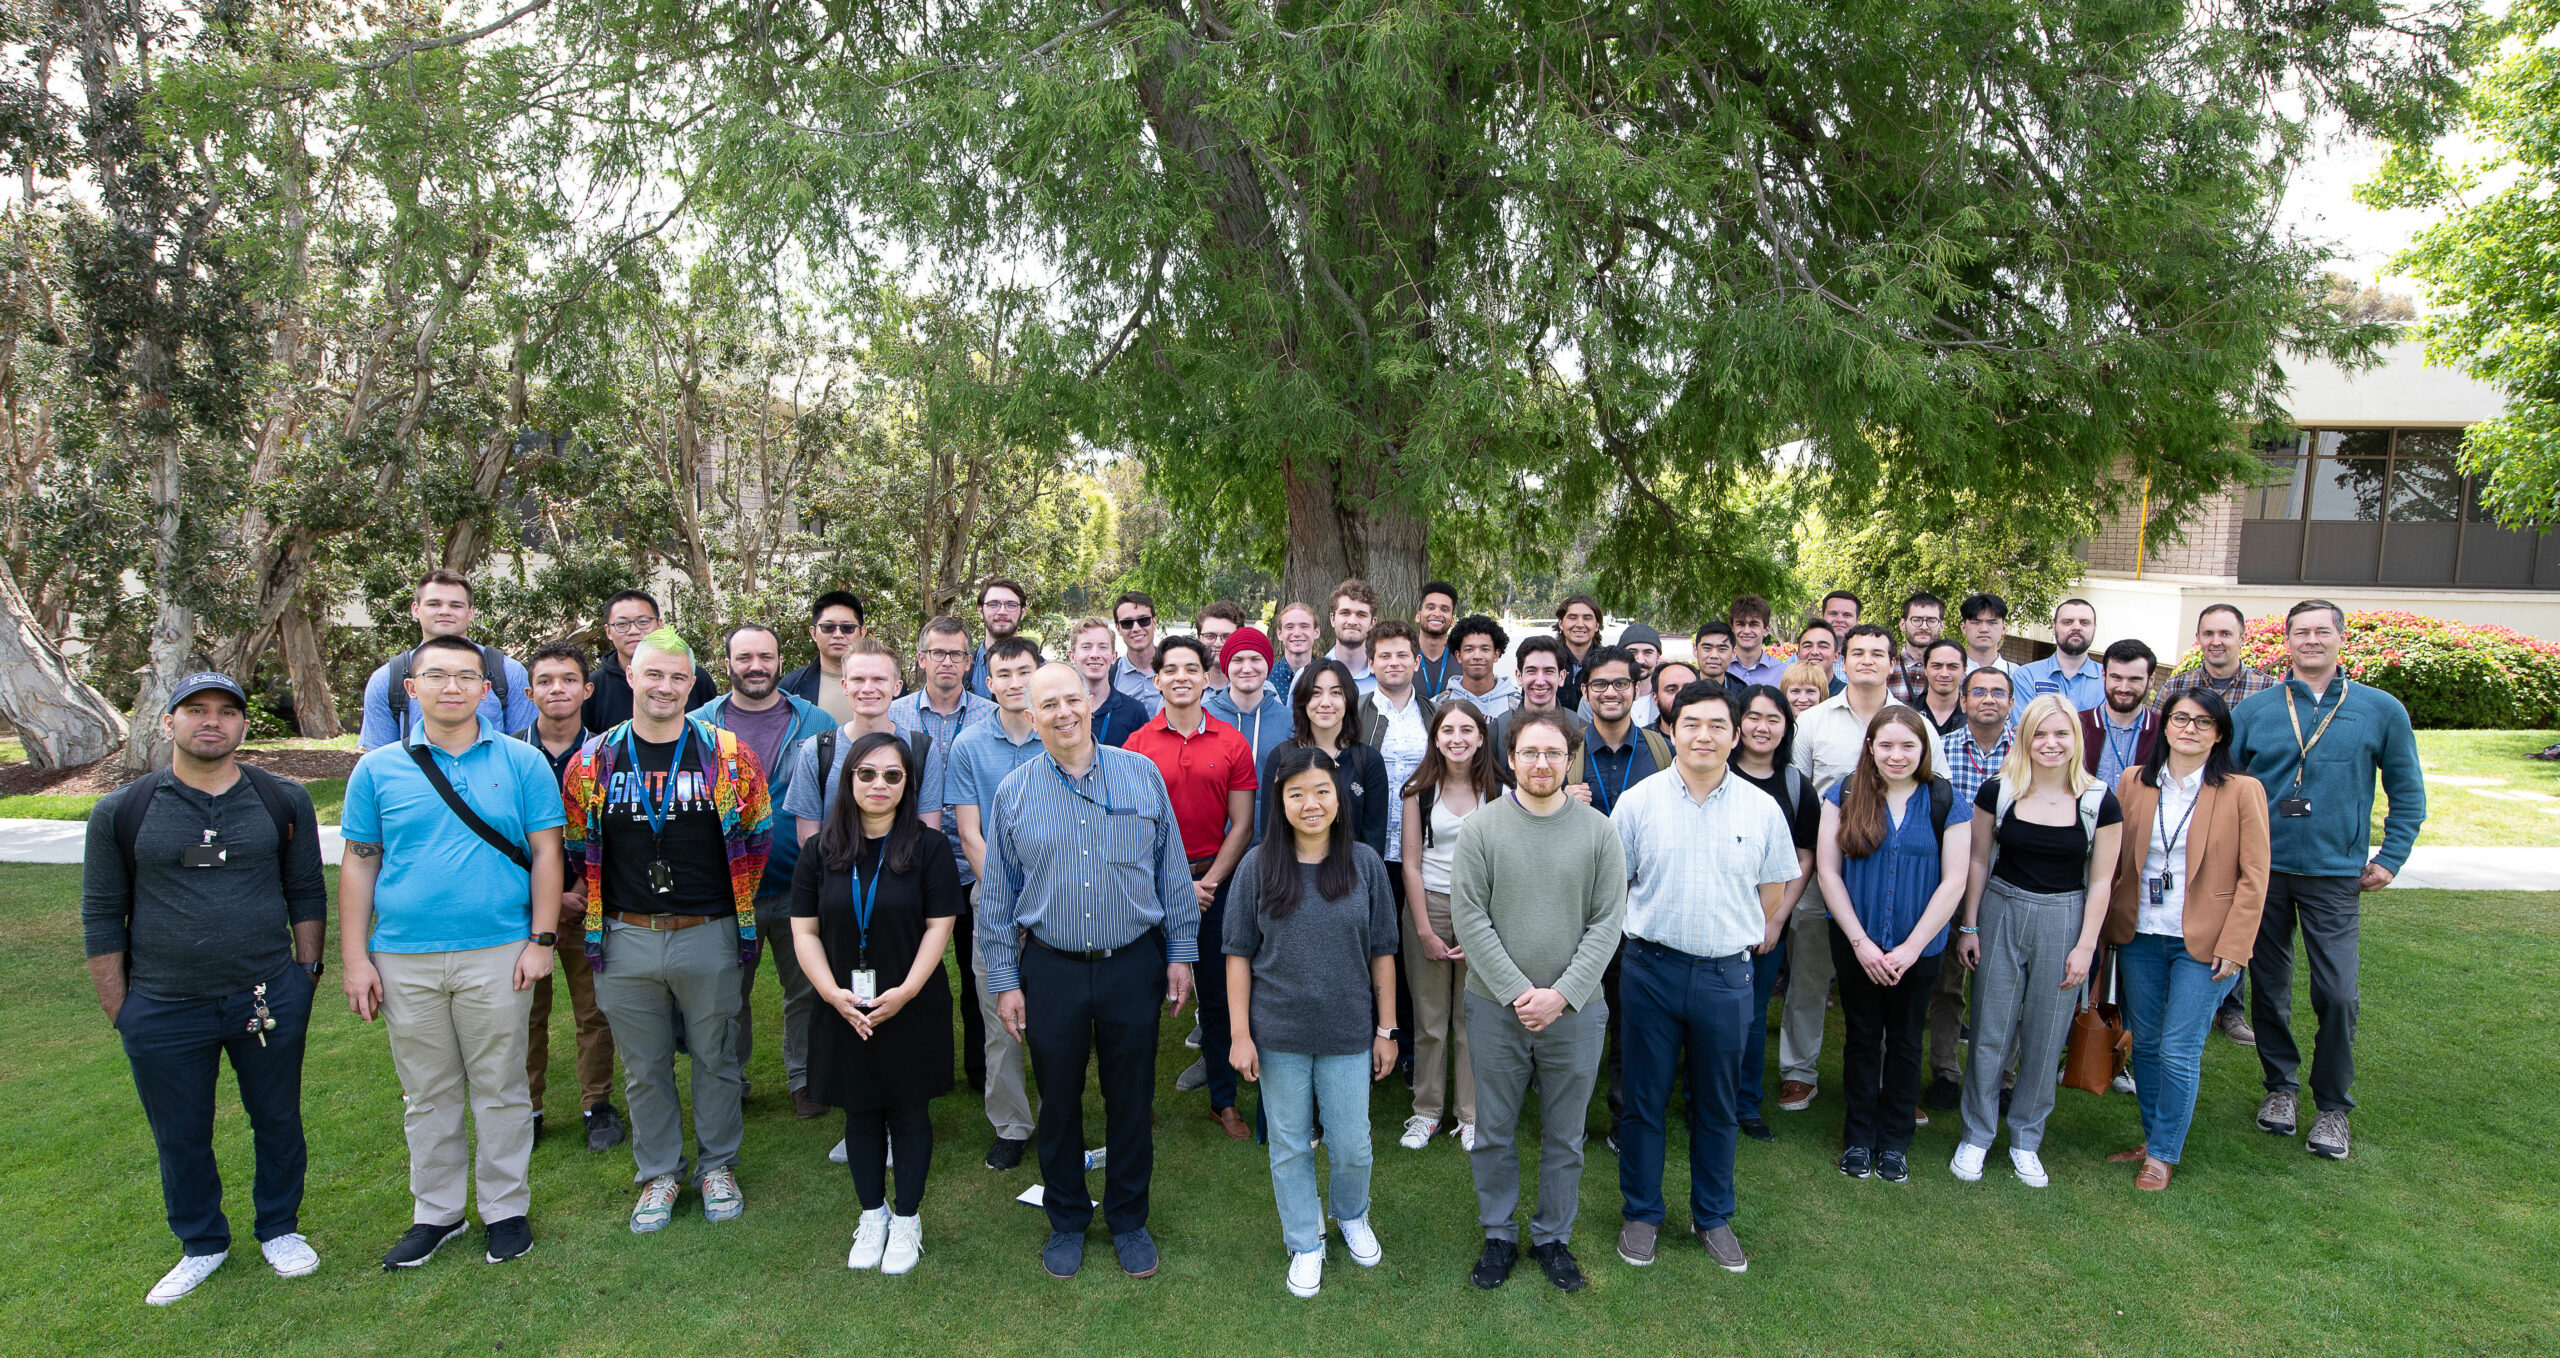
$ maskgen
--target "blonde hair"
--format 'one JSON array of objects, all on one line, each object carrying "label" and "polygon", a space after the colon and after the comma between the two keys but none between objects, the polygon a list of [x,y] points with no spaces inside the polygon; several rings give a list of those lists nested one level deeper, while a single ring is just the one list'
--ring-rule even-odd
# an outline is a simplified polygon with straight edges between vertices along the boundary
[{"label": "blonde hair", "polygon": [[2033,733],[2046,717],[2056,715],[2064,717],[2070,743],[2070,754],[2064,771],[2067,791],[2075,800],[2098,781],[2086,768],[2084,743],[2079,711],[2063,693],[2046,693],[2032,699],[2021,714],[2017,733],[1997,775],[2010,800],[2015,801],[2033,784],[2035,768],[2031,748]]},{"label": "blonde hair", "polygon": [[1828,693],[1831,677],[1830,673],[1820,665],[1808,660],[1799,660],[1789,664],[1780,677],[1778,688],[1782,694],[1789,688],[1802,684],[1814,686]]},{"label": "blonde hair", "polygon": [[1076,640],[1089,631],[1099,629],[1111,634],[1116,642],[1117,638],[1117,627],[1110,619],[1090,615],[1077,620],[1068,630],[1068,644],[1071,649]]}]

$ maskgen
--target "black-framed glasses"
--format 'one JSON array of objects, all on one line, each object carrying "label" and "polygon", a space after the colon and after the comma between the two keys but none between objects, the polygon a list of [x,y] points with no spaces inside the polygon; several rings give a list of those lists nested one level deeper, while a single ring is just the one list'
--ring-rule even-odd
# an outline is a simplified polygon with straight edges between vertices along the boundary
[{"label": "black-framed glasses", "polygon": [[1636,686],[1632,679],[1599,680],[1586,680],[1583,686],[1585,691],[1594,693],[1615,692],[1633,692]]},{"label": "black-framed glasses", "polygon": [[1153,625],[1156,617],[1152,614],[1143,614],[1117,620],[1117,625],[1123,629],[1142,629]]},{"label": "black-framed glasses", "polygon": [[657,629],[660,624],[659,619],[654,617],[624,619],[607,623],[607,631],[627,635],[637,634],[644,635]]},{"label": "black-framed glasses", "polygon": [[2165,724],[2189,730],[2204,730],[2216,728],[2216,722],[2211,716],[2200,713],[2179,712],[2170,714],[2165,719]]},{"label": "black-framed glasses", "polygon": [[923,658],[929,662],[939,664],[954,664],[966,662],[970,659],[970,652],[966,651],[935,648],[921,651]]}]

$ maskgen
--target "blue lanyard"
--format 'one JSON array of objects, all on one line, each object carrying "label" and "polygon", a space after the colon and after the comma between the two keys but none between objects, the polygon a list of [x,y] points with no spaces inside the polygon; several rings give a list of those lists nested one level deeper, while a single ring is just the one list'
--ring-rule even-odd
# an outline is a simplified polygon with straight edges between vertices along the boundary
[{"label": "blue lanyard", "polygon": [[1094,771],[1103,793],[1102,799],[1098,802],[1077,787],[1068,777],[1053,757],[1049,760],[1053,773],[1064,788],[1072,795],[1091,804],[1097,805],[1108,815],[1117,814],[1111,804],[1107,777],[1102,768],[1101,759],[1097,748]]},{"label": "blue lanyard", "polygon": [[673,753],[662,795],[653,794],[649,786],[636,749],[636,739],[627,725],[625,732],[625,747],[634,783],[634,798],[645,812],[654,836],[662,834],[668,808],[675,801],[674,787],[689,740],[691,723],[688,719],[682,726]]},{"label": "blue lanyard", "polygon": [[886,844],[884,837],[880,845],[871,878],[866,884],[861,877],[858,858],[855,867],[855,884],[856,921],[858,932],[858,965],[867,965],[867,944],[868,928],[873,916],[879,880],[885,868]]},{"label": "blue lanyard", "polygon": [[1096,726],[1095,739],[1097,745],[1107,744],[1112,722],[1112,714],[1106,713],[1099,721]]},{"label": "blue lanyard", "polygon": [[1422,660],[1419,669],[1429,685],[1426,696],[1436,697],[1446,685],[1449,666],[1454,660],[1454,649],[1445,650],[1436,667],[1429,660]]},{"label": "blue lanyard", "polygon": [[[1604,814],[1609,814],[1632,780],[1633,767],[1641,740],[1641,734],[1631,731],[1626,763],[1616,792],[1608,796],[1605,803],[1597,808]],[[1597,759],[1596,755],[1590,759],[1591,782],[1595,792],[1608,793],[1605,777]]]},{"label": "blue lanyard", "polygon": [[2111,722],[2107,722],[2102,719],[2109,753],[2113,755],[2120,768],[2133,766],[2132,750],[2137,748],[2142,727],[2138,722],[2124,741],[2120,742],[2117,733],[2118,728]]}]

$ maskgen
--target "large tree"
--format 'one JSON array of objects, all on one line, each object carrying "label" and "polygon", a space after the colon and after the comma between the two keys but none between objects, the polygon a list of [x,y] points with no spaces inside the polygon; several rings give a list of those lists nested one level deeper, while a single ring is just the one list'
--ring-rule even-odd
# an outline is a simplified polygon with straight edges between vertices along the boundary
[{"label": "large tree", "polygon": [[625,46],[630,88],[693,148],[687,172],[723,206],[737,248],[891,249],[961,281],[1041,277],[1082,341],[1068,347],[1087,431],[1140,453],[1173,511],[1264,528],[1286,595],[1318,596],[1339,575],[1366,575],[1400,608],[1425,577],[1433,533],[1604,518],[1602,591],[1692,608],[1734,583],[1764,577],[1726,493],[1783,442],[1799,439],[1837,484],[1927,496],[2107,500],[2128,470],[2171,515],[2246,470],[2239,430],[2273,395],[2280,348],[2346,355],[2377,338],[2320,306],[2318,249],[2275,221],[2276,201],[2321,119],[2363,130],[2423,130],[2448,86],[2442,49],[2467,6],[2086,0],[1842,0],[1813,4],[1163,0],[897,0],[872,6],[737,0],[670,6],[584,5],[562,19]]}]

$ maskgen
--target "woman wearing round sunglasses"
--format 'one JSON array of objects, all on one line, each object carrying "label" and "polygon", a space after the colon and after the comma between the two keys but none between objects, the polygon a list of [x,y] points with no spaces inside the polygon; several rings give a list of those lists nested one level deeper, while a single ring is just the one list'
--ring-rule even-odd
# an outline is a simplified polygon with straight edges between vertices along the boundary
[{"label": "woman wearing round sunglasses", "polygon": [[[812,849],[800,858],[793,880],[792,929],[798,956],[824,1010],[812,1022],[808,1088],[819,1101],[845,1110],[847,1158],[862,1209],[847,1267],[903,1274],[916,1266],[922,1247],[920,1204],[932,1150],[930,1100],[954,1088],[952,1002],[941,964],[963,897],[947,838],[917,818],[915,769],[903,738],[876,731],[857,738],[848,750],[838,794]],[[893,1147],[896,1179],[894,1211],[885,1184]]]}]

